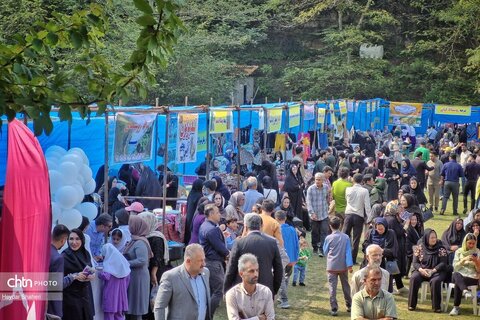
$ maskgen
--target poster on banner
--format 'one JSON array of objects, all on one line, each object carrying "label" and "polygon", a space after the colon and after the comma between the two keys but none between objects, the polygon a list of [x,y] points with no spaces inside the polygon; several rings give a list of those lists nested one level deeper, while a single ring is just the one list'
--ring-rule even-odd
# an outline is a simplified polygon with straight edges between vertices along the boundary
[{"label": "poster on banner", "polygon": [[348,101],[347,102],[347,111],[350,112],[356,112],[356,107],[354,107],[355,103],[355,102],[350,100]]},{"label": "poster on banner", "polygon": [[371,113],[372,111],[372,103],[371,101],[367,101],[366,104],[367,109],[367,113]]},{"label": "poster on banner", "polygon": [[204,130],[198,132],[198,137],[197,152],[207,151],[207,132]]},{"label": "poster on banner", "polygon": [[276,109],[271,109],[267,110],[267,123],[268,127],[267,129],[267,133],[271,133],[280,131],[282,126],[282,122],[283,108],[274,108]]},{"label": "poster on banner", "polygon": [[471,106],[458,106],[440,105],[436,105],[435,108],[435,114],[440,115],[465,116],[471,116]]},{"label": "poster on banner", "polygon": [[210,114],[210,133],[216,134],[219,133],[232,133],[233,131],[233,115],[232,111],[212,111]]},{"label": "poster on banner", "polygon": [[289,108],[289,128],[300,126],[300,106],[298,105],[294,105]]},{"label": "poster on banner", "polygon": [[339,106],[339,107],[341,115],[343,115],[347,113],[347,102],[344,100],[342,100],[338,102]]},{"label": "poster on banner", "polygon": [[304,120],[314,120],[315,116],[314,109],[315,111],[315,105],[313,104],[304,104]]},{"label": "poster on banner", "polygon": [[258,113],[259,122],[258,126],[258,130],[264,130],[265,124],[264,114],[264,110],[262,109],[263,110],[259,110]]},{"label": "poster on banner", "polygon": [[196,162],[197,149],[198,137],[198,114],[179,114],[178,117],[177,151],[176,162],[181,163]]},{"label": "poster on banner", "polygon": [[414,103],[394,102],[390,102],[389,124],[398,125],[404,124],[405,125],[410,125],[416,127],[420,127],[421,125],[422,109],[423,103]]},{"label": "poster on banner", "polygon": [[330,116],[331,126],[332,124],[335,128],[337,124],[337,121],[335,113],[333,109],[330,112]]},{"label": "poster on banner", "polygon": [[325,113],[326,109],[318,108],[317,111],[317,123],[323,125],[325,122]]},{"label": "poster on banner", "polygon": [[154,127],[156,118],[156,114],[141,114],[143,115],[134,114],[118,113],[116,117],[115,125],[115,133],[113,151],[113,163],[126,163],[148,161],[152,159],[153,137]]}]

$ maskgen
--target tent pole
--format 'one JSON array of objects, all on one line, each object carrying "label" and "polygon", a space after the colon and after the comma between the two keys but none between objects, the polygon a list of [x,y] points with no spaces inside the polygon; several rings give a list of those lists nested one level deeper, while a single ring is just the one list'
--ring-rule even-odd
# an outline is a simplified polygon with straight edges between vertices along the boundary
[{"label": "tent pole", "polygon": [[240,106],[237,106],[237,111],[238,115],[237,120],[237,191],[241,191],[241,177],[241,172],[240,168],[241,162],[240,156],[241,152],[240,151],[241,144],[240,133],[241,119],[240,114],[241,116],[241,110]]},{"label": "tent pole", "polygon": [[265,155],[266,153],[266,146],[268,134],[267,135],[268,123],[268,117],[267,108],[265,107],[263,107],[264,113],[264,133],[263,150]]},{"label": "tent pole", "polygon": [[208,180],[210,168],[210,112],[211,112],[209,108],[207,108],[206,117],[206,158],[205,156],[206,172],[205,181]]},{"label": "tent pole", "polygon": [[[155,124],[155,129],[154,148],[155,155],[154,160],[154,170],[158,169],[157,168],[157,158],[158,154],[157,153],[158,143],[157,138],[158,140],[158,113],[156,113]],[[155,108],[158,108],[159,104],[159,98],[156,98],[155,101]]]},{"label": "tent pole", "polygon": [[72,120],[69,120],[68,123],[68,132],[67,145],[67,149],[68,151],[71,147],[71,134]]},{"label": "tent pole", "polygon": [[104,158],[105,156],[104,167],[104,206],[103,211],[104,213],[108,213],[108,192],[109,194],[108,186],[108,182],[109,176],[108,178],[109,166],[108,167],[109,160],[109,156],[108,152],[109,144],[109,114],[108,107],[105,112],[105,151]]},{"label": "tent pole", "polygon": [[166,111],[166,115],[165,136],[165,145],[164,162],[163,175],[164,173],[163,180],[163,205],[162,216],[163,214],[162,221],[162,231],[165,232],[166,207],[166,193],[167,175],[168,153],[169,138],[170,116],[169,108],[167,106]]}]

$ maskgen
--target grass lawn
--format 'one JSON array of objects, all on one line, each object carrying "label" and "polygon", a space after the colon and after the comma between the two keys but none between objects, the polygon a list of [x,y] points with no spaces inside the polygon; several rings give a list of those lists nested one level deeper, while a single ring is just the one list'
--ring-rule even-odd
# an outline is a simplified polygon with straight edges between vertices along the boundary
[{"label": "grass lawn", "polygon": [[[306,287],[292,287],[290,282],[288,292],[291,309],[285,310],[275,307],[276,319],[285,320],[303,319],[307,320],[326,319],[350,319],[350,314],[346,312],[340,282],[337,289],[337,298],[339,306],[339,312],[337,317],[333,317],[329,315],[330,308],[328,286],[326,275],[326,258],[321,258],[314,256],[309,263],[307,272]],[[427,299],[424,303],[420,303],[420,293],[416,312],[409,312],[407,306],[408,294],[394,296],[397,304],[397,312],[400,319],[453,319],[447,313],[435,314],[431,308],[430,294],[427,294]],[[451,198],[446,209],[446,215],[442,216],[435,213],[435,217],[426,223],[425,228],[432,228],[436,230],[439,238],[454,218],[452,214]],[[472,304],[462,300],[461,310],[461,314],[454,318],[469,319],[480,318],[473,316],[472,309]],[[216,310],[215,319],[227,319],[224,303]],[[459,212],[463,212],[463,197],[459,196]],[[453,305],[453,291],[448,310],[449,313]],[[360,257],[363,253],[359,252],[358,262],[363,261]],[[409,287],[408,279],[404,279],[404,284]],[[358,270],[359,266],[355,266],[354,271]],[[460,213],[461,218],[466,216]]]}]

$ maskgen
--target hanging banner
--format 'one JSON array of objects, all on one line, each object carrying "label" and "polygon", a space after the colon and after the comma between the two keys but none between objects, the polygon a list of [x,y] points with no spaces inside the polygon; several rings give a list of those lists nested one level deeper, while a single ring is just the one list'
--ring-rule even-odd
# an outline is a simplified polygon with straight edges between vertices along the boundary
[{"label": "hanging banner", "polygon": [[178,124],[177,145],[177,149],[176,162],[181,163],[196,162],[197,147],[198,139],[198,114],[178,114]]},{"label": "hanging banner", "polygon": [[315,105],[313,104],[305,104],[304,107],[304,120],[314,120],[315,116],[314,109],[315,111]]},{"label": "hanging banner", "polygon": [[367,113],[371,113],[372,111],[372,106],[373,108],[372,103],[371,101],[367,101],[366,104],[367,109]]},{"label": "hanging banner", "polygon": [[233,115],[232,111],[212,111],[210,114],[210,133],[214,134],[221,133],[232,133],[233,131]]},{"label": "hanging banner", "polygon": [[126,163],[148,161],[152,159],[153,136],[156,114],[145,114],[139,115],[133,114],[119,113],[116,115],[115,128],[115,133],[113,151],[113,163]]},{"label": "hanging banner", "polygon": [[420,127],[421,125],[422,108],[423,104],[421,103],[414,103],[394,102],[390,102],[389,124],[398,125],[404,124],[407,125],[411,125],[415,127]]},{"label": "hanging banner", "polygon": [[331,123],[330,124],[334,126],[335,127],[336,127],[337,121],[335,113],[333,109],[330,112],[330,119]]},{"label": "hanging banner", "polygon": [[325,122],[325,115],[326,109],[318,108],[317,111],[317,123],[323,125]]},{"label": "hanging banner", "polygon": [[347,111],[350,112],[354,112],[356,111],[354,107],[355,103],[355,101],[349,101],[351,100],[347,101]]},{"label": "hanging banner", "polygon": [[276,109],[271,109],[267,110],[267,123],[268,127],[267,129],[267,133],[277,132],[281,130],[282,124],[282,122],[283,108],[274,108]]},{"label": "hanging banner", "polygon": [[198,137],[197,152],[207,151],[205,150],[207,150],[206,145],[207,147],[207,132],[204,130],[198,132]]},{"label": "hanging banner", "polygon": [[436,105],[435,108],[435,114],[442,115],[467,116],[471,116],[471,106],[456,106],[440,105]]},{"label": "hanging banner", "polygon": [[265,123],[264,114],[264,110],[259,110],[258,113],[259,124],[258,125],[258,130],[264,130]]},{"label": "hanging banner", "polygon": [[343,115],[347,113],[347,102],[344,100],[342,100],[338,102],[341,115]]},{"label": "hanging banner", "polygon": [[289,128],[300,126],[300,106],[298,105],[294,105],[289,108]]}]

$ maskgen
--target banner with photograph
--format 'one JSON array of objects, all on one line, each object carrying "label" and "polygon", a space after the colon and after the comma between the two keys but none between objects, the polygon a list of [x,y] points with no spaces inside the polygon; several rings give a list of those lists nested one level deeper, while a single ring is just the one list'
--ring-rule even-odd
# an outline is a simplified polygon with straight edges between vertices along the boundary
[{"label": "banner with photograph", "polygon": [[390,102],[389,124],[398,125],[404,124],[409,125],[416,127],[420,127],[421,125],[422,110],[423,104],[421,103],[414,103],[394,102]]},{"label": "banner with photograph", "polygon": [[115,127],[115,133],[113,151],[113,163],[127,163],[147,161],[151,160],[152,156],[154,126],[156,118],[156,114],[143,114],[139,115],[135,114],[118,113],[116,116]]},{"label": "banner with photograph", "polygon": [[325,122],[325,117],[326,109],[320,108],[318,108],[317,111],[317,123],[323,125]]},{"label": "banner with photograph", "polygon": [[300,126],[300,106],[298,105],[294,105],[289,108],[289,128]]},{"label": "banner with photograph", "polygon": [[178,122],[177,145],[177,149],[176,162],[181,163],[196,162],[197,149],[198,137],[198,114],[178,114]]},{"label": "banner with photograph", "polygon": [[271,109],[267,109],[267,123],[268,127],[267,129],[267,133],[271,133],[280,131],[282,126],[282,122],[283,108],[275,108]]},{"label": "banner with photograph", "polygon": [[232,133],[233,131],[233,115],[232,111],[211,111],[210,116],[210,133],[214,134],[221,133]]},{"label": "banner with photograph", "polygon": [[436,105],[435,108],[435,114],[440,115],[465,116],[471,116],[471,106],[458,106],[440,105]]},{"label": "banner with photograph", "polygon": [[314,120],[315,116],[315,105],[313,104],[304,104],[304,120]]}]

